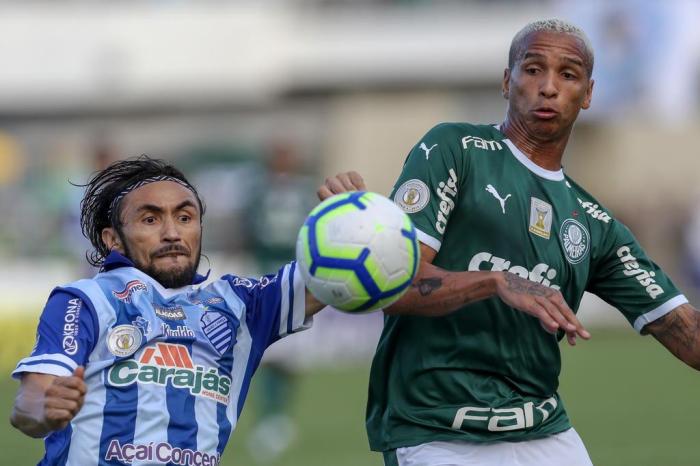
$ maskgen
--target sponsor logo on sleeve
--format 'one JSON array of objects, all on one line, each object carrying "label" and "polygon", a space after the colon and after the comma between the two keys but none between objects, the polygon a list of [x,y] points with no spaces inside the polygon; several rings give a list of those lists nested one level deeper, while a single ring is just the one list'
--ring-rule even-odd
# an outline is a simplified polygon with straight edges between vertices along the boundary
[{"label": "sponsor logo on sleeve", "polygon": [[448,170],[449,176],[446,181],[440,181],[436,190],[436,194],[440,200],[435,227],[440,234],[444,234],[450,213],[455,209],[455,201],[458,192],[457,177],[455,170],[451,168]]},{"label": "sponsor logo on sleeve", "polygon": [[225,405],[229,403],[231,378],[219,372],[217,368],[195,364],[187,347],[181,344],[158,342],[145,348],[138,359],[127,359],[120,361],[112,366],[107,373],[107,382],[112,386],[121,387],[136,384],[152,384],[162,386],[172,386],[176,388],[187,389],[191,395],[204,397]]},{"label": "sponsor logo on sleeve", "polygon": [[133,325],[126,324],[113,327],[108,334],[106,343],[109,351],[116,356],[121,357],[126,357],[130,356],[136,352],[140,346],[142,341],[142,334],[140,329]]},{"label": "sponsor logo on sleeve", "polygon": [[79,318],[82,305],[82,300],[78,298],[75,298],[68,301],[68,304],[64,316],[63,330],[62,347],[64,352],[68,355],[72,356],[76,354],[79,348],[78,340],[77,339],[79,332]]},{"label": "sponsor logo on sleeve", "polygon": [[593,218],[598,220],[604,223],[609,223],[612,219],[610,215],[601,209],[599,205],[594,203],[577,198],[579,203],[585,210],[587,214]]},{"label": "sponsor logo on sleeve", "polygon": [[128,304],[132,302],[133,295],[139,292],[144,292],[148,289],[146,284],[139,280],[133,280],[128,282],[125,286],[124,290],[120,291],[111,291],[114,297]]},{"label": "sponsor logo on sleeve", "polygon": [[549,239],[551,234],[552,214],[552,206],[548,203],[537,198],[531,196],[531,208],[529,226],[529,232],[530,232],[545,239]]},{"label": "sponsor logo on sleeve", "polygon": [[572,264],[577,264],[584,260],[588,252],[590,244],[590,236],[586,228],[576,220],[569,218],[562,223],[560,230],[560,239],[564,248],[564,254],[567,260]]},{"label": "sponsor logo on sleeve", "polygon": [[625,276],[634,277],[652,299],[656,299],[660,295],[664,293],[664,291],[662,287],[655,282],[655,271],[648,271],[642,268],[635,257],[631,253],[629,246],[622,246],[617,251],[617,255],[624,267],[623,272]]},{"label": "sponsor logo on sleeve", "polygon": [[427,186],[423,181],[416,179],[411,179],[400,185],[394,196],[394,203],[401,207],[406,213],[415,213],[421,211],[428,204],[430,197],[430,192]]}]

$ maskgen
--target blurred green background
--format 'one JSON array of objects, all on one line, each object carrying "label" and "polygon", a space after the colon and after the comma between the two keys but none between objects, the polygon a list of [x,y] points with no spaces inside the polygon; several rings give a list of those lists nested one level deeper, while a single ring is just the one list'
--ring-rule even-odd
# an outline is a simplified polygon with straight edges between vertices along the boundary
[{"label": "blurred green background", "polygon": [[[700,454],[697,449],[697,414],[700,410],[700,380],[696,372],[677,361],[650,337],[640,337],[631,330],[596,330],[592,340],[563,350],[564,357],[561,392],[575,426],[586,444],[595,464],[599,466],[697,466],[700,462]],[[291,447],[275,462],[265,463],[270,466],[337,466],[382,465],[381,456],[369,452],[364,431],[364,407],[369,366],[336,369],[327,369],[308,372],[302,377],[293,398],[292,415],[299,423],[296,438]],[[43,452],[42,442],[25,437],[5,423],[0,428],[0,449],[3,453],[3,465],[34,465]],[[256,395],[255,378],[251,388],[251,396],[240,423],[229,444],[221,465],[236,466],[253,466],[257,464],[249,453],[247,441]],[[4,421],[8,418],[17,384],[6,376],[0,384],[1,414]]]}]

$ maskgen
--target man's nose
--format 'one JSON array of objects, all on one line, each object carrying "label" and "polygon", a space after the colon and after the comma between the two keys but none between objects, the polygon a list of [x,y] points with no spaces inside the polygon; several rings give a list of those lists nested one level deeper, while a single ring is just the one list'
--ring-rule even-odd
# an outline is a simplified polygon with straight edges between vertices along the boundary
[{"label": "man's nose", "polygon": [[168,241],[179,241],[181,238],[181,236],[176,220],[172,218],[168,218],[163,222],[162,236],[163,240]]},{"label": "man's nose", "polygon": [[556,81],[556,77],[554,73],[550,72],[543,74],[542,81],[540,87],[540,95],[547,98],[551,98],[556,97],[558,93],[558,89]]}]

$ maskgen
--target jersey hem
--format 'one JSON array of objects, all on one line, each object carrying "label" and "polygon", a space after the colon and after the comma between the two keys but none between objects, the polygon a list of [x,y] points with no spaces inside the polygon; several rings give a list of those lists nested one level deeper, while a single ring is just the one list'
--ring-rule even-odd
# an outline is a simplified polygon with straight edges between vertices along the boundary
[{"label": "jersey hem", "polygon": [[370,450],[377,452],[387,452],[405,447],[412,447],[423,444],[436,441],[460,441],[471,442],[481,444],[490,444],[500,442],[516,443],[546,438],[566,431],[574,427],[568,422],[560,429],[556,429],[550,432],[545,432],[518,437],[504,437],[491,440],[486,440],[454,434],[434,434],[396,440],[385,445],[385,447],[380,447],[370,444]]},{"label": "jersey hem", "polygon": [[688,303],[688,300],[682,293],[670,299],[656,308],[646,313],[639,316],[634,322],[633,327],[640,334],[644,327],[667,314],[680,305]]}]

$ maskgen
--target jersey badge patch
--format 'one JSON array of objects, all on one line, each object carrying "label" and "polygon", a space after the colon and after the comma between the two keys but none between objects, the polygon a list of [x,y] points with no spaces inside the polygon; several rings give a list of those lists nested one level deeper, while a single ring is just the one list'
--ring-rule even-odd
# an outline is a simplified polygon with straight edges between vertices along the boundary
[{"label": "jersey badge patch", "polygon": [[552,218],[553,212],[551,204],[534,197],[531,197],[531,208],[529,224],[529,231],[532,233],[545,239],[549,239],[551,230]]},{"label": "jersey badge patch", "polygon": [[586,228],[576,220],[569,218],[562,223],[560,230],[560,239],[564,249],[564,254],[567,260],[572,264],[580,263],[586,256],[588,252],[590,244],[590,235]]},{"label": "jersey badge patch", "polygon": [[106,343],[109,351],[116,356],[121,357],[126,357],[130,356],[136,352],[140,346],[142,341],[142,334],[138,327],[128,324],[116,326],[110,330]]},{"label": "jersey badge patch", "polygon": [[416,179],[411,179],[399,186],[394,196],[394,203],[401,207],[406,213],[415,213],[421,211],[428,204],[430,197],[430,192],[427,186],[423,181]]}]

